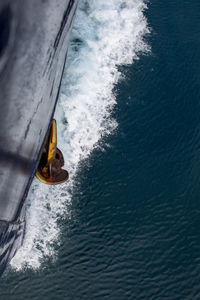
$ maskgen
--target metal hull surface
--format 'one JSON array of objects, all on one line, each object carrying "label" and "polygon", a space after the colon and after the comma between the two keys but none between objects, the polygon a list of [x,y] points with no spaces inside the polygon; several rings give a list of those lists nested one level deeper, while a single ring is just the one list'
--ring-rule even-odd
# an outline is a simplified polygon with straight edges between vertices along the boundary
[{"label": "metal hull surface", "polygon": [[[57,99],[66,56],[71,26],[77,6],[78,0],[15,0],[1,0],[0,7],[0,121],[0,266],[0,273],[16,251],[17,246],[13,246],[18,239],[18,246],[21,242],[23,222],[21,223],[22,209],[25,198],[35,173],[40,155],[53,115]],[[9,241],[6,246],[5,240]]]}]

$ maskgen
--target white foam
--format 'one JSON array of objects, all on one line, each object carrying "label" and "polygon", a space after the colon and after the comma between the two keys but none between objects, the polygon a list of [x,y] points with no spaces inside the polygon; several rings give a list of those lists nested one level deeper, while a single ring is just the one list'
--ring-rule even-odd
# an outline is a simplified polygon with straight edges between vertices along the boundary
[{"label": "white foam", "polygon": [[71,202],[73,193],[74,177],[79,166],[80,161],[88,157],[103,136],[111,133],[117,126],[116,122],[112,117],[112,111],[116,101],[113,89],[120,76],[117,66],[127,64],[131,64],[139,52],[148,50],[143,38],[148,31],[146,20],[143,14],[145,7],[143,0],[80,0],[79,6],[73,28],[66,69],[62,83],[60,97],[56,112],[59,134],[59,146],[63,152],[66,160],[66,166],[70,174],[70,180],[65,184],[53,187],[45,186],[34,180],[27,199],[26,220],[27,224],[26,233],[23,245],[11,262],[11,266],[16,270],[20,270],[25,267],[38,268],[46,257],[55,257],[55,243],[59,243],[60,232],[57,220],[69,215],[70,210],[67,204]]}]

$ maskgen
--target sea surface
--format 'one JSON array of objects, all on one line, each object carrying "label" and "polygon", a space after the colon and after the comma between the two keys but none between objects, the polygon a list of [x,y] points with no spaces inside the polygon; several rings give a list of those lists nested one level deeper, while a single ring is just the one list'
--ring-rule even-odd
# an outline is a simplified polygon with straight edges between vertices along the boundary
[{"label": "sea surface", "polygon": [[19,250],[0,282],[0,300],[43,299],[43,300],[148,299],[191,300],[200,299],[200,77],[200,0],[176,0],[161,1],[124,0],[81,0],[73,28],[66,67],[56,113],[59,135],[59,146],[65,154],[66,166],[70,173],[69,183],[54,187],[46,187],[35,180],[28,195],[26,212],[27,228],[23,247]]}]

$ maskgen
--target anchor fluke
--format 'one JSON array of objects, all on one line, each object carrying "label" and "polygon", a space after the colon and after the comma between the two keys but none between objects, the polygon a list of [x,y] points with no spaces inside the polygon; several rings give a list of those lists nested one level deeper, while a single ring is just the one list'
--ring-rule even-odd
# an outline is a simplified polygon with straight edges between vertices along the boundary
[{"label": "anchor fluke", "polygon": [[53,185],[65,182],[69,177],[69,175],[67,171],[61,168],[64,166],[64,158],[62,153],[57,147],[57,130],[56,121],[54,118],[50,129],[49,137],[45,148],[42,155],[38,168],[36,172],[36,177],[42,182],[46,184]]}]

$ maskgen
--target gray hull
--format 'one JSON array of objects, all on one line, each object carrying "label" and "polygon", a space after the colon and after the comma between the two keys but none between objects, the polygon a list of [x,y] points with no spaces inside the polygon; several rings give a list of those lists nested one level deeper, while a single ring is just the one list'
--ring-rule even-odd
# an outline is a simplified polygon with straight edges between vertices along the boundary
[{"label": "gray hull", "polygon": [[[21,212],[25,198],[35,173],[43,144],[51,122],[55,107],[66,56],[70,31],[78,0],[1,0],[0,5],[0,119],[0,263],[3,269],[15,252],[18,246],[13,246],[17,240],[21,240],[21,227],[20,222]],[[9,246],[10,251],[5,255],[5,236],[9,240],[8,236],[12,236]]]}]

